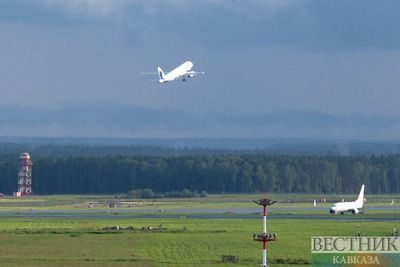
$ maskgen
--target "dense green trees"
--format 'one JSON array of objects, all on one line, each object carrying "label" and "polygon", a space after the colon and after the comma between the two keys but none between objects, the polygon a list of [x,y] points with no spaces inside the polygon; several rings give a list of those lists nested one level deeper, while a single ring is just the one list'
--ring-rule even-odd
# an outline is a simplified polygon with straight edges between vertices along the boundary
[{"label": "dense green trees", "polygon": [[[238,193],[242,192],[311,193],[357,193],[362,182],[366,184],[369,193],[400,193],[400,155],[362,156],[358,157],[338,156],[288,156],[253,154],[222,155],[154,156],[91,156],[69,157],[49,157],[33,158],[33,180],[34,194],[45,194],[124,193],[141,188],[148,188],[157,193],[180,191],[186,189],[199,192],[204,191],[211,193],[232,192]],[[17,157],[2,155],[0,159],[0,193],[10,193],[16,190],[17,184]]]}]

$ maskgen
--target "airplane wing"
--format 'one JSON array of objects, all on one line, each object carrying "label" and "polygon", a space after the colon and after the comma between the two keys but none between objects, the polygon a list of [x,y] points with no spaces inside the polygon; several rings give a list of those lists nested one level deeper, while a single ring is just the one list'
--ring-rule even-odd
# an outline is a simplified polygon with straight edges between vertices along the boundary
[{"label": "airplane wing", "polygon": [[140,72],[140,74],[145,75],[158,75],[158,72]]},{"label": "airplane wing", "polygon": [[188,71],[176,77],[175,79],[179,79],[183,78],[183,82],[184,80],[185,82],[186,78],[191,78],[196,76],[200,74],[204,74],[204,72],[203,72]]},{"label": "airplane wing", "polygon": [[[156,72],[140,72],[141,75],[158,75],[158,73]],[[150,79],[151,78],[147,79],[147,82],[154,82],[160,80],[157,78],[152,78]]]},{"label": "airplane wing", "polygon": [[196,75],[203,74],[204,76],[205,72],[198,72],[194,71],[190,71],[188,72],[187,73],[187,74],[192,75]]}]

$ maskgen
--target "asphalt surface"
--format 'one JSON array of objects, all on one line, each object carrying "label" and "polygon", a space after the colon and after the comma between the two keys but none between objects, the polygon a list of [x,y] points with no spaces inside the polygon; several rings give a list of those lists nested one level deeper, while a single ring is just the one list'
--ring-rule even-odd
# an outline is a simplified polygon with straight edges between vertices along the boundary
[{"label": "asphalt surface", "polygon": [[[209,219],[260,219],[260,208],[213,209],[168,209],[164,210],[154,209],[122,209],[115,208],[111,209],[85,209],[79,210],[75,209],[67,210],[32,210],[0,211],[0,218],[57,218],[74,219],[72,218],[111,219],[121,218],[126,219],[133,218],[160,218],[186,218]],[[314,220],[328,220],[351,221],[394,221],[394,218],[396,217],[396,221],[400,221],[400,216],[389,216],[379,217],[379,214],[367,214],[368,210],[376,210],[390,211],[394,208],[383,206],[380,207],[376,206],[367,209],[365,214],[351,215],[352,214],[340,215],[329,215],[327,207],[315,207],[293,208],[288,207],[282,208],[269,208],[269,219],[291,219]],[[317,211],[320,213],[314,214],[307,213],[307,211]]]}]

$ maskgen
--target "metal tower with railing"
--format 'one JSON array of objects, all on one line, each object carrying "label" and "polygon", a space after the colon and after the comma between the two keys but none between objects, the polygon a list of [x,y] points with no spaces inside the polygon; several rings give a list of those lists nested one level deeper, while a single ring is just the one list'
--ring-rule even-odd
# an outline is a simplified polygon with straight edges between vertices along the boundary
[{"label": "metal tower with railing", "polygon": [[30,156],[27,152],[23,152],[20,156],[18,164],[18,187],[17,196],[32,195],[32,162],[30,158]]}]

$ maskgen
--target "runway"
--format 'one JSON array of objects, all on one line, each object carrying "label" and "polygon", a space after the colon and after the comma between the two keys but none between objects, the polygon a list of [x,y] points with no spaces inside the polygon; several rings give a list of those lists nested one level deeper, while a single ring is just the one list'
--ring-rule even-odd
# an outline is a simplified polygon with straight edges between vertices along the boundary
[{"label": "runway", "polygon": [[[154,209],[134,209],[82,209],[60,210],[14,210],[0,211],[0,218],[56,218],[75,219],[79,218],[86,219],[125,219],[174,218],[219,219],[260,219],[260,208],[213,209],[203,209],[199,208],[187,209],[168,209],[164,210]],[[371,213],[354,215],[350,214],[342,215],[331,215],[326,207],[313,207],[295,208],[297,207],[273,208],[269,208],[269,219],[322,220],[357,221],[400,221],[400,219],[396,217],[386,213],[382,216],[374,211],[392,211],[383,206],[370,208]]]}]

